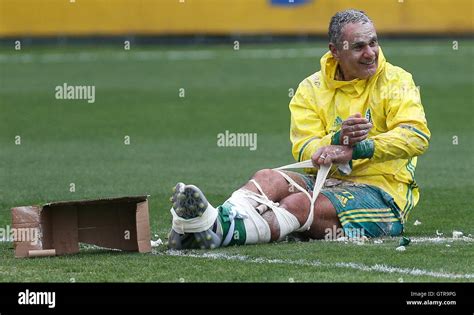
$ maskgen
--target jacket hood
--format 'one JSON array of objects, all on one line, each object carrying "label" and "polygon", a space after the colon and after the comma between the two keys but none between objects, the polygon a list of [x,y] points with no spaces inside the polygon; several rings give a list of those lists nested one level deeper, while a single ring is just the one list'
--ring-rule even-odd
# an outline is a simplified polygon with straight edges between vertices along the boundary
[{"label": "jacket hood", "polygon": [[324,81],[329,89],[335,89],[339,88],[350,94],[361,95],[367,86],[373,82],[375,82],[378,77],[382,72],[386,65],[386,60],[382,51],[381,47],[379,47],[378,66],[375,74],[367,79],[354,79],[350,81],[343,81],[335,80],[335,74],[339,64],[339,62],[335,59],[330,51],[323,55],[320,61],[322,77]]}]

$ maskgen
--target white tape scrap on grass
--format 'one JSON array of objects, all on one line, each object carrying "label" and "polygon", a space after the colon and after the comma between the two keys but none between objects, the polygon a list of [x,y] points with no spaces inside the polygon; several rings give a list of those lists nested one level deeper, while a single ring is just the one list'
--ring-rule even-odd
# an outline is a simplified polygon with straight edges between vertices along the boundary
[{"label": "white tape scrap on grass", "polygon": [[155,241],[156,240],[151,240],[151,247],[160,247],[158,246],[163,245],[163,242],[160,238],[158,239]]},{"label": "white tape scrap on grass", "polygon": [[199,254],[195,252],[189,252],[172,250],[168,250],[167,252],[158,254],[161,255],[165,255],[185,257],[210,259],[219,260],[236,261],[252,263],[267,264],[274,264],[293,265],[315,267],[330,267],[347,268],[367,272],[397,273],[402,274],[416,276],[428,276],[437,278],[456,279],[474,279],[474,274],[458,274],[432,271],[414,268],[414,269],[394,267],[377,264],[370,266],[362,264],[349,262],[349,263],[342,262],[336,263],[323,263],[319,261],[310,261],[302,259],[298,260],[282,259],[271,259],[259,257],[255,258],[243,255],[231,255],[223,253],[205,253]]}]

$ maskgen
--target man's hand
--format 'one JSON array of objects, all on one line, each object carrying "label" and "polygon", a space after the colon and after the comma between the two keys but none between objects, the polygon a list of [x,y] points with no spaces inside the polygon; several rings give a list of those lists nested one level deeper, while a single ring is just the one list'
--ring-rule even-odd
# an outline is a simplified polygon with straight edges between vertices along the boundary
[{"label": "man's hand", "polygon": [[332,163],[343,164],[349,162],[352,158],[353,148],[348,146],[342,145],[331,145],[319,148],[312,156],[312,162],[314,166],[324,165],[328,165]]},{"label": "man's hand", "polygon": [[362,118],[361,113],[357,113],[351,116],[342,123],[339,142],[342,145],[352,146],[361,141],[366,139],[370,130],[373,126],[366,118]]}]

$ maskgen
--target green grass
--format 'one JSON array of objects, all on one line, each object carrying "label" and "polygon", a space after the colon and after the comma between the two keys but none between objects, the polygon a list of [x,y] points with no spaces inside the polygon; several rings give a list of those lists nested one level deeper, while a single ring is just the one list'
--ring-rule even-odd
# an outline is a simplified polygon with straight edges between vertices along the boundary
[{"label": "green grass", "polygon": [[[299,53],[315,48],[316,53],[325,51],[325,43],[241,46],[241,51],[232,51],[232,45],[188,47],[147,47],[125,52],[113,47],[24,47],[20,53],[3,46],[0,51],[0,228],[11,224],[10,207],[51,201],[129,195],[150,194],[151,231],[164,241],[171,224],[168,200],[172,186],[178,181],[194,183],[201,187],[212,203],[218,204],[259,169],[279,166],[292,162],[288,131],[289,125],[288,90],[319,68],[319,57],[269,58],[255,57],[254,50],[296,48]],[[383,244],[368,243],[361,245],[332,242],[286,243],[226,248],[213,251],[224,258],[182,257],[170,255],[162,245],[149,254],[135,254],[86,249],[77,255],[38,259],[14,259],[12,243],[0,242],[0,281],[152,281],[252,281],[286,282],[290,279],[309,282],[342,281],[431,281],[472,281],[474,253],[472,242],[414,243],[404,252],[396,252],[398,239],[386,239]],[[382,44],[388,61],[411,72],[420,88],[432,138],[429,151],[419,159],[416,177],[421,189],[421,201],[413,211],[406,228],[407,235],[414,237],[434,237],[437,230],[449,237],[454,229],[474,235],[473,206],[473,140],[472,125],[474,41],[460,40],[458,51],[453,51],[451,40],[430,41],[389,41]],[[96,102],[55,100],[53,87],[64,84],[96,85]],[[217,134],[225,131],[258,133],[258,149],[216,147]],[[351,263],[367,266],[383,265],[404,270],[418,269],[437,273],[470,274],[471,278],[454,279],[394,272],[365,271],[338,264]],[[185,59],[169,59],[170,51],[184,53]],[[131,146],[123,145],[124,135],[131,136]],[[178,98],[179,88],[185,88],[186,98]],[[69,192],[69,183],[76,183],[76,193]],[[187,57],[194,50],[201,51],[201,56]],[[16,134],[21,136],[22,145],[14,144]],[[453,136],[458,137],[459,145],[453,145]],[[195,251],[192,255],[201,256],[207,252]],[[211,59],[200,58],[207,54],[213,55]],[[422,221],[421,225],[413,226],[415,220]]]}]

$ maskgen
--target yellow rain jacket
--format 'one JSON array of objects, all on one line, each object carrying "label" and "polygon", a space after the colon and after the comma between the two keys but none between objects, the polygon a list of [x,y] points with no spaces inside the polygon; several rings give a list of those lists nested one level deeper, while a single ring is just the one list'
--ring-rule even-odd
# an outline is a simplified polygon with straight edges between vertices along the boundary
[{"label": "yellow rain jacket", "polygon": [[418,90],[413,81],[411,74],[387,62],[380,47],[377,72],[367,80],[338,81],[334,79],[338,64],[329,51],[321,59],[321,70],[302,81],[290,103],[291,119],[290,137],[292,144],[292,154],[297,161],[309,160],[319,147],[338,144],[336,133],[340,130],[342,121],[356,113],[360,113],[372,122],[373,126],[366,140],[359,144],[368,158],[352,159],[352,172],[346,176],[335,170],[330,173],[330,177],[376,186],[391,195],[400,209],[405,221],[410,210],[417,204],[419,197],[418,187],[415,181],[414,174],[418,156],[424,153],[429,146],[430,134]]}]

